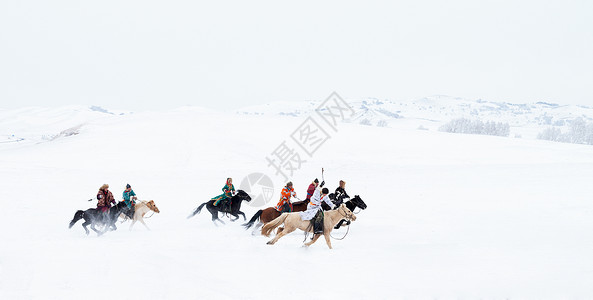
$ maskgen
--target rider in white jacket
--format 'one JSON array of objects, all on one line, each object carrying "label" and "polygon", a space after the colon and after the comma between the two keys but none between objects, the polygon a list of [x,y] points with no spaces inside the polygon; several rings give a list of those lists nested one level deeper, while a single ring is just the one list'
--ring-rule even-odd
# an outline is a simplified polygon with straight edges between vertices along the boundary
[{"label": "rider in white jacket", "polygon": [[329,191],[327,188],[320,189],[322,188],[324,182],[319,186],[321,187],[316,188],[310,200],[310,202],[307,206],[307,210],[303,212],[300,212],[301,219],[305,221],[306,220],[311,220],[321,208],[322,201],[329,205],[333,210],[335,206],[328,197]]}]

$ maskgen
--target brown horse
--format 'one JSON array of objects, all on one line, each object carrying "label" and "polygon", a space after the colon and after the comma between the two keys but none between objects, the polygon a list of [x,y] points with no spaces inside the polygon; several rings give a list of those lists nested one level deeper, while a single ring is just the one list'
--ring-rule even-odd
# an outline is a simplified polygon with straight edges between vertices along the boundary
[{"label": "brown horse", "polygon": [[[257,232],[260,227],[265,223],[267,223],[275,219],[282,214],[274,208],[276,207],[269,207],[258,211],[250,220],[250,221],[242,225],[247,229],[254,225],[257,220],[258,222],[254,228],[253,233]],[[309,199],[293,203],[293,212],[305,211],[310,200]]]},{"label": "brown horse", "polygon": [[[265,224],[262,229],[262,234],[267,237],[269,237],[273,230],[284,223],[285,230],[277,234],[276,237],[266,243],[273,246],[281,237],[298,229],[308,232],[312,232],[311,222],[307,220],[303,221],[301,218],[300,213],[284,213],[279,217]],[[337,209],[325,212],[324,213],[324,229],[323,234],[329,248],[332,249],[330,238],[330,234],[334,226],[343,219],[354,221],[356,220],[356,216],[349,210],[345,204],[341,204]],[[321,235],[322,234],[314,234],[313,239],[304,245],[307,247],[316,242]]]}]

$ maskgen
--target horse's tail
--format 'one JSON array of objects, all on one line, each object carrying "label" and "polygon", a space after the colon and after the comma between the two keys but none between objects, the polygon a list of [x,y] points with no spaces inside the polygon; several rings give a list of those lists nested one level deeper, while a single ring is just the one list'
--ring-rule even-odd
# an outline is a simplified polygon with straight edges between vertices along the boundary
[{"label": "horse's tail", "polygon": [[206,202],[202,204],[193,212],[187,217],[188,219],[196,215],[197,214],[199,214],[202,209],[205,205],[207,205],[208,202]]},{"label": "horse's tail", "polygon": [[283,224],[289,214],[288,213],[284,213],[275,219],[265,224],[262,229],[262,235],[269,237],[271,232],[276,228],[282,224]]},{"label": "horse's tail", "polygon": [[72,228],[76,222],[83,218],[84,216],[84,211],[80,210],[78,210],[75,214],[73,219],[72,220],[69,225],[69,228]]},{"label": "horse's tail", "polygon": [[242,225],[246,228],[244,229],[249,229],[260,217],[263,211],[264,210],[259,210],[247,223],[246,223]]}]

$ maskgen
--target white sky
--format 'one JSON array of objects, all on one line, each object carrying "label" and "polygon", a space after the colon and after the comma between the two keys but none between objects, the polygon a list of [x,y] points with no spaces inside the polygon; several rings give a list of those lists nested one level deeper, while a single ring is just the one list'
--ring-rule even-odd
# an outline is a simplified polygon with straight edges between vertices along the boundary
[{"label": "white sky", "polygon": [[321,100],[334,91],[347,98],[377,97],[383,99],[401,100],[437,94],[514,102],[546,101],[559,103],[593,105],[593,1],[419,1],[258,1],[189,1],[113,0],[91,1],[1,0],[0,5],[0,108],[40,105],[94,104],[108,107],[134,110],[171,108],[189,104],[221,109],[233,109],[243,106],[281,100]]}]

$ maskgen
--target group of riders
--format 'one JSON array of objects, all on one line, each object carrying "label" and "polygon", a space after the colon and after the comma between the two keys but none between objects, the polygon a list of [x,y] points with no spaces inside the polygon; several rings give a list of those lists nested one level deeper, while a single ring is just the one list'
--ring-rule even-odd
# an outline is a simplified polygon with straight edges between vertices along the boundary
[{"label": "group of riders", "polygon": [[[109,184],[103,184],[100,188],[96,196],[98,201],[97,206],[97,210],[101,212],[105,215],[110,209],[112,204],[116,204],[115,199],[111,191],[109,191]],[[137,197],[130,184],[127,184],[122,196],[123,200],[122,200],[126,205],[122,212],[129,218],[133,219]]]},{"label": "group of riders", "polygon": [[[323,233],[323,214],[322,203],[326,203],[333,210],[345,201],[350,198],[346,192],[345,187],[346,181],[340,180],[339,185],[335,190],[334,194],[330,194],[328,188],[324,187],[325,181],[320,182],[317,178],[308,186],[307,195],[304,201],[309,201],[307,205],[306,211],[300,213],[302,221],[310,220],[313,226],[314,234]],[[292,182],[288,182],[281,191],[281,196],[279,202],[274,208],[281,213],[293,211],[293,203],[290,198],[298,199]],[[230,211],[231,199],[236,193],[234,186],[232,183],[232,178],[227,178],[226,184],[222,189],[223,193],[211,199],[214,200],[214,206],[222,206],[222,211]]]},{"label": "group of riders", "polygon": [[[350,198],[345,189],[346,182],[342,180],[339,181],[339,185],[335,190],[334,194],[330,194],[328,188],[324,187],[325,181],[320,182],[317,178],[308,186],[307,195],[304,201],[308,201],[307,208],[301,215],[302,220],[311,220],[314,233],[323,233],[323,214],[322,203],[326,203],[331,209],[337,207],[345,201]],[[232,178],[227,178],[225,186],[222,189],[223,193],[211,199],[214,200],[213,206],[221,206],[221,211],[230,211],[231,199],[236,193]],[[281,191],[281,196],[279,201],[274,208],[281,213],[293,211],[293,203],[290,198],[298,199],[292,182],[288,182]],[[97,210],[105,214],[108,212],[112,204],[116,204],[115,198],[109,188],[109,184],[104,184],[100,188],[97,194]],[[122,196],[123,202],[127,205],[122,212],[129,218],[133,220],[137,197],[130,184],[127,184]]]}]

